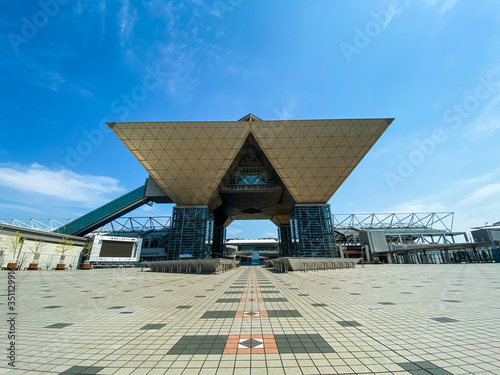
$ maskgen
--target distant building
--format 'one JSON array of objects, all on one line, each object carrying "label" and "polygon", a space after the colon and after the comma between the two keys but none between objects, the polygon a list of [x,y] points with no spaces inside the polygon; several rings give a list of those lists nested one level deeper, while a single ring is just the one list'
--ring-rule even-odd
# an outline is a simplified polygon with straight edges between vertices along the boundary
[{"label": "distant building", "polygon": [[485,227],[471,231],[472,236],[475,242],[490,242],[497,245],[500,244],[500,226],[493,226],[491,227]]},{"label": "distant building", "polygon": [[475,242],[487,243],[491,243],[491,250],[492,256],[495,260],[495,261],[500,263],[500,221],[490,226],[481,227],[472,231],[471,233],[473,238]]},{"label": "distant building", "polygon": [[[87,241],[89,241],[85,238],[40,230],[25,228],[0,222],[0,265],[3,266],[8,263],[17,263],[21,269],[28,267],[30,263],[36,263],[40,269],[51,269],[61,262],[72,268],[76,268],[80,264],[83,257],[82,252]],[[72,244],[67,247],[67,251],[63,254],[57,252],[59,245],[65,240]],[[19,245],[15,255],[11,250],[12,241],[19,237]],[[60,255],[65,255],[62,259]]]},{"label": "distant building", "polygon": [[226,240],[226,252],[227,256],[233,256],[238,259],[244,264],[257,258],[261,262],[267,259],[272,259],[280,257],[279,241],[278,238],[245,239],[234,238]]}]

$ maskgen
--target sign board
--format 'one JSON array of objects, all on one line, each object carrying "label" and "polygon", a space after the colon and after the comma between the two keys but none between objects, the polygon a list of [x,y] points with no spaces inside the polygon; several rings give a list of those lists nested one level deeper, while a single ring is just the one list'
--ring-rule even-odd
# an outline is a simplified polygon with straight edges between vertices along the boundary
[{"label": "sign board", "polygon": [[138,238],[128,237],[123,237],[109,236],[105,236],[104,239],[108,241],[115,241],[132,242],[138,242]]},{"label": "sign board", "polygon": [[111,236],[95,236],[91,253],[89,259],[90,262],[129,262],[134,263],[139,261],[139,259],[142,247],[142,238]]},{"label": "sign board", "polygon": [[244,191],[272,191],[281,190],[280,186],[275,184],[264,184],[260,185],[229,185],[225,186],[220,190],[223,191],[229,191],[233,192]]}]

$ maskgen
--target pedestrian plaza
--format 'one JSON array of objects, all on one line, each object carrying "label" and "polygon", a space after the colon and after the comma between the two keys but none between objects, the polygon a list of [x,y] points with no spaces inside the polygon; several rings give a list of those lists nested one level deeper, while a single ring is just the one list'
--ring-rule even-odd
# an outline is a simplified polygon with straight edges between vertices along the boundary
[{"label": "pedestrian plaza", "polygon": [[[328,271],[279,273],[259,267],[243,267],[218,275],[157,273],[139,269],[118,269],[16,272],[16,368],[9,367],[4,354],[0,365],[0,374],[236,374],[435,374],[500,374],[500,271],[497,264],[435,264],[431,265],[359,265],[354,269]],[[3,319],[7,319],[7,291],[0,300]],[[1,324],[2,347],[8,347],[7,326]],[[7,288],[7,270],[0,273],[5,292]]]}]

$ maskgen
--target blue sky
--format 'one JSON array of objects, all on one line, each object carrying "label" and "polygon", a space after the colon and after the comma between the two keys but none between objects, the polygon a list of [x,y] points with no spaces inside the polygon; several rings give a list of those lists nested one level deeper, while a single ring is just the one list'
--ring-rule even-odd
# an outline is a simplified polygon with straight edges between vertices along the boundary
[{"label": "blue sky", "polygon": [[[157,121],[236,120],[251,112],[265,120],[392,117],[397,119],[330,201],[334,213],[455,211],[455,229],[467,231],[472,227],[500,220],[500,159],[498,155],[500,131],[500,4],[493,0],[473,2],[463,0],[335,1],[194,0],[184,1],[109,1],[43,0],[39,2],[3,2],[0,6],[0,54],[1,78],[0,121],[0,218],[55,217],[76,217],[143,184],[148,174],[103,123],[107,121]],[[273,223],[260,222],[233,222],[227,236],[249,238],[277,235]],[[157,205],[136,210],[135,216],[170,215],[172,205]]]}]

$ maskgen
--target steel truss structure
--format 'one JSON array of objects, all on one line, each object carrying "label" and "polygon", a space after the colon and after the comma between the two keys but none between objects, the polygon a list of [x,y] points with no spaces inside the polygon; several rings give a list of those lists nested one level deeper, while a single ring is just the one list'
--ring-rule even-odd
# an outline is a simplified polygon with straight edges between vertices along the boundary
[{"label": "steel truss structure", "polygon": [[14,218],[9,219],[0,219],[0,223],[6,224],[14,226],[21,228],[28,229],[38,230],[50,232],[54,231],[60,227],[65,225],[71,222],[74,218],[22,218],[18,219]]},{"label": "steel truss structure", "polygon": [[171,223],[171,216],[157,216],[155,217],[123,217],[116,219],[105,225],[95,230],[94,232],[103,233],[121,232],[122,233],[130,233],[134,232],[139,233],[165,231],[170,229]]},{"label": "steel truss structure", "polygon": [[[417,244],[424,244],[469,242],[466,232],[453,232],[454,212],[440,212],[436,213],[382,213],[360,214],[332,214],[334,229],[336,233],[336,242],[346,244],[359,244],[359,232],[367,230],[384,230],[388,243],[392,245]],[[156,217],[121,217],[97,229],[93,233],[141,233],[170,230],[171,225],[171,216],[158,216]],[[27,218],[25,219],[0,219],[0,223],[4,223],[22,228],[46,231],[54,231],[58,228],[69,223],[75,219],[67,218]]]},{"label": "steel truss structure", "polygon": [[403,229],[406,231],[438,230],[452,232],[454,217],[454,212],[439,212],[435,213],[388,213],[354,214],[333,214],[334,228],[338,230],[355,228],[359,230],[376,229]]},{"label": "steel truss structure", "polygon": [[382,230],[385,232],[387,242],[391,245],[422,244],[453,244],[459,242],[469,242],[469,238],[465,232],[453,232],[454,212],[438,212],[436,213],[383,213],[361,214],[337,214],[333,215],[334,225],[336,233],[336,239],[338,243],[349,244],[359,244],[359,231]]},{"label": "steel truss structure", "polygon": [[[105,225],[95,230],[93,233],[108,233],[117,232],[128,233],[135,232],[140,233],[156,231],[164,231],[170,228],[171,222],[171,216],[157,216],[155,217],[123,217],[116,219]],[[0,219],[0,223],[7,224],[27,229],[32,229],[51,232],[69,223],[75,219],[72,218],[31,218],[27,219]]]}]

